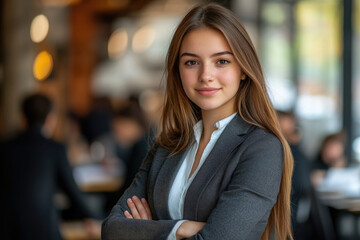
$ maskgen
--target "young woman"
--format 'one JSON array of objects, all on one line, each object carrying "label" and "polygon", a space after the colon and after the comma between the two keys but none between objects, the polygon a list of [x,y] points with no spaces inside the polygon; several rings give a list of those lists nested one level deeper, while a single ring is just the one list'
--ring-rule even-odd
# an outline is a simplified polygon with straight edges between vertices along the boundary
[{"label": "young woman", "polygon": [[278,239],[291,239],[290,212],[290,191],[293,162],[289,147],[280,130],[276,115],[269,100],[260,64],[254,48],[246,31],[238,18],[230,11],[216,4],[209,4],[193,8],[185,17],[179,25],[172,39],[167,56],[167,74],[166,97],[160,130],[155,146],[149,152],[133,182],[121,198],[103,224],[101,239],[269,239],[274,236]]}]

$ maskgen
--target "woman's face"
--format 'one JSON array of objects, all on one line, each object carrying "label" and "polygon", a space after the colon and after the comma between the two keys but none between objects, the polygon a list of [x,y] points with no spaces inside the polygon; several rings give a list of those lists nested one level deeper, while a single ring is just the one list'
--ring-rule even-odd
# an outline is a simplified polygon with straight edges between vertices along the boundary
[{"label": "woman's face", "polygon": [[225,117],[236,111],[236,95],[239,88],[241,78],[245,77],[242,73],[240,67],[235,58],[227,41],[221,32],[208,28],[201,28],[189,32],[184,38],[181,47],[179,57],[179,69],[182,85],[187,97],[201,109],[203,114],[206,112],[211,112],[219,114]]}]

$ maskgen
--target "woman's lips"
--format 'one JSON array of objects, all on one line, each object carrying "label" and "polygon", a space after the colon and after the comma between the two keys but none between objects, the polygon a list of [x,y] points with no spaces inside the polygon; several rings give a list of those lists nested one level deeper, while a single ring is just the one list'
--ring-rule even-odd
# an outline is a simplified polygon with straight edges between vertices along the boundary
[{"label": "woman's lips", "polygon": [[197,92],[201,95],[206,96],[210,96],[216,93],[221,89],[219,88],[199,88],[201,89],[196,89]]}]

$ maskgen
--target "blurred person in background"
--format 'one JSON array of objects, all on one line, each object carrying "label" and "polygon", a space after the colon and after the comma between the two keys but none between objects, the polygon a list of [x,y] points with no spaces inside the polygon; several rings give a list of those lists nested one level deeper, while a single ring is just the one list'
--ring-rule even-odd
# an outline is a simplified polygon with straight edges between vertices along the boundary
[{"label": "blurred person in background", "polygon": [[4,194],[1,198],[1,215],[2,219],[1,230],[1,239],[9,240],[22,239],[49,240],[62,239],[59,229],[59,217],[58,210],[54,202],[54,195],[60,187],[67,195],[73,204],[77,207],[84,217],[86,224],[91,235],[96,235],[97,226],[98,224],[93,213],[83,200],[83,197],[74,180],[71,168],[68,161],[64,145],[54,141],[49,138],[56,125],[55,116],[52,110],[53,106],[49,98],[41,94],[34,94],[25,98],[22,103],[22,112],[24,117],[26,130],[13,138],[1,143],[0,148],[1,170],[1,188]]},{"label": "blurred person in background", "polygon": [[303,201],[305,199],[309,199],[311,190],[310,175],[310,169],[309,162],[299,145],[301,138],[301,133],[298,128],[296,116],[291,112],[277,111],[277,115],[279,120],[281,130],[289,144],[294,158],[294,169],[292,179],[292,183],[291,202],[293,235],[295,240],[306,240],[311,239],[312,229],[306,227],[305,222],[308,221],[310,214],[310,205]]},{"label": "blurred person in background", "polygon": [[104,145],[106,152],[104,161],[112,161],[116,160],[121,162],[115,164],[110,162],[109,165],[115,165],[123,169],[119,169],[125,177],[123,184],[118,192],[110,193],[108,196],[106,207],[106,212],[108,213],[125,190],[130,185],[142,162],[145,157],[150,145],[147,128],[147,124],[142,111],[136,99],[131,99],[124,106],[114,111],[112,119],[112,131],[110,135],[103,136],[99,141]]},{"label": "blurred person in background", "polygon": [[281,129],[291,148],[293,154],[294,160],[294,170],[292,180],[292,199],[293,207],[297,208],[296,207],[299,200],[302,196],[306,195],[309,191],[311,186],[310,177],[310,163],[308,159],[304,153],[299,145],[301,140],[301,133],[298,128],[297,123],[296,117],[293,112],[276,111],[277,113]]},{"label": "blurred person in background", "polygon": [[100,137],[111,132],[111,105],[109,97],[95,97],[92,101],[91,109],[89,113],[85,116],[80,118],[80,125],[82,134],[86,139],[90,145],[96,140]]},{"label": "blurred person in background", "polygon": [[347,160],[345,154],[346,135],[344,131],[339,131],[339,132],[326,136],[323,140],[320,146],[319,152],[316,159],[313,163],[313,166],[311,176],[312,183],[316,186],[320,184],[326,175],[326,171],[330,168],[342,168],[347,166]]},{"label": "blurred person in background", "polygon": [[[147,142],[146,131],[146,125],[144,117],[142,112],[140,108],[137,103],[130,102],[128,106],[120,109],[116,112],[113,121],[113,127],[116,141],[121,152],[120,148],[124,148],[128,150],[127,156],[123,156],[126,166],[126,179],[123,188],[127,188],[132,181],[141,164],[143,159],[144,159],[149,148],[149,143]],[[121,153],[118,154],[121,156]]]},{"label": "blurred person in background", "polygon": [[68,112],[67,116],[66,133],[66,146],[68,153],[70,165],[74,167],[87,164],[92,163],[89,149],[90,147],[87,140],[83,135],[81,131],[80,118],[74,113]]}]

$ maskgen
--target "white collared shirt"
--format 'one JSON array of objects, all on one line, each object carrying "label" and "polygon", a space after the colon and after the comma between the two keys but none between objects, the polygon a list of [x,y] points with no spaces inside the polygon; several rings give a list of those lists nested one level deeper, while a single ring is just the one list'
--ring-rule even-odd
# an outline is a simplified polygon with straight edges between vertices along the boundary
[{"label": "white collared shirt", "polygon": [[[186,153],[186,156],[175,178],[172,186],[169,193],[168,203],[170,215],[172,219],[183,219],[183,212],[185,197],[188,189],[196,175],[208,156],[223,131],[230,121],[235,117],[236,113],[235,113],[215,123],[216,130],[214,130],[212,134],[209,142],[205,148],[200,159],[199,165],[189,179],[189,177],[195,158],[198,148],[203,129],[203,124],[202,120],[195,124],[194,129],[195,141],[193,145],[191,145]],[[178,222],[174,227],[166,240],[171,240],[176,239],[176,232],[178,228],[185,220]]]}]

